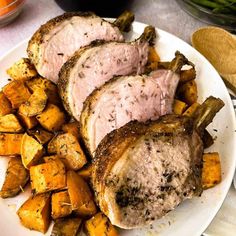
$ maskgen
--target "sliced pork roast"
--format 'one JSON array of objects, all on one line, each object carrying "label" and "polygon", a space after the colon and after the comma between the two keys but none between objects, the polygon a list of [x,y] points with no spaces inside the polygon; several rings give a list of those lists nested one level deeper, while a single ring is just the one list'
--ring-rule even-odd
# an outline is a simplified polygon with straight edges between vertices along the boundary
[{"label": "sliced pork roast", "polygon": [[93,41],[99,39],[109,41],[124,41],[124,38],[119,29],[124,30],[128,29],[134,19],[133,13],[126,12],[119,17],[114,23],[110,23],[102,19],[94,14],[89,12],[84,13],[78,12],[73,13],[66,13],[53,19],[52,19],[40,27],[33,36],[29,42],[27,52],[30,59],[35,66],[40,75],[55,82],[58,80],[58,74],[61,67],[75,51],[84,46],[89,44]]},{"label": "sliced pork roast", "polygon": [[112,224],[122,228],[128,229],[140,227],[147,225],[155,220],[160,218],[180,204],[184,200],[200,195],[202,191],[201,182],[201,175],[203,146],[201,138],[201,133],[212,120],[216,113],[225,104],[219,99],[210,97],[204,105],[199,109],[195,120],[185,116],[169,115],[165,115],[155,121],[150,121],[147,123],[132,121],[119,129],[113,131],[106,136],[99,145],[97,149],[93,165],[92,182],[96,194],[96,198],[101,210],[108,216]]},{"label": "sliced pork roast", "polygon": [[138,74],[143,73],[148,59],[149,44],[152,44],[155,37],[155,28],[150,26],[145,28],[144,32],[139,39],[133,42],[129,43],[112,42],[106,43],[99,41],[94,42],[89,46],[82,49],[75,53],[63,66],[60,70],[58,84],[59,92],[63,101],[63,103],[66,109],[75,119],[79,121],[83,103],[87,97],[92,91],[106,82],[115,76],[120,75]]},{"label": "sliced pork roast", "polygon": [[188,63],[188,60],[181,54],[177,52],[175,57],[171,64],[172,69],[162,69],[154,71],[147,75],[126,76],[112,79],[92,93],[85,101],[80,121],[81,127],[81,134],[92,157],[93,156],[97,146],[105,135],[127,123],[132,120],[136,120],[144,122],[150,119],[154,120],[163,115],[172,113],[172,106],[176,89],[179,81],[179,72],[184,63]]}]

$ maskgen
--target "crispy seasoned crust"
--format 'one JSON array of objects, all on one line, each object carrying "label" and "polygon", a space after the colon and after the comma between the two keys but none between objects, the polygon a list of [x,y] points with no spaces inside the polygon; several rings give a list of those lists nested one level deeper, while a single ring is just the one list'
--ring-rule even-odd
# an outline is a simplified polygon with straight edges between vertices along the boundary
[{"label": "crispy seasoned crust", "polygon": [[148,129],[149,131],[158,132],[161,134],[167,133],[171,133],[175,134],[180,133],[184,133],[188,135],[191,135],[193,132],[193,121],[190,117],[177,115],[173,114],[171,114],[162,116],[156,121],[148,122],[152,124],[150,124]]},{"label": "crispy seasoned crust", "polygon": [[44,24],[37,30],[29,41],[27,50],[28,56],[33,64],[37,65],[39,60],[40,55],[39,54],[40,50],[40,46],[43,41],[45,35],[46,35],[57,25],[66,20],[68,20],[71,18],[75,16],[86,17],[99,17],[92,12],[68,12],[54,18],[50,20]]},{"label": "crispy seasoned crust", "polygon": [[[99,202],[99,196],[101,196],[103,192],[106,182],[105,183],[107,174],[109,174],[110,170],[117,160],[121,157],[123,153],[127,148],[130,145],[146,130],[146,126],[136,121],[132,121],[127,124],[119,129],[113,131],[104,137],[104,138],[97,148],[95,157],[93,161],[92,183],[94,187],[96,198]],[[107,211],[106,203],[101,201],[100,205],[106,215]]]},{"label": "crispy seasoned crust", "polygon": [[[87,122],[90,116],[93,111],[92,107],[93,102],[95,102],[97,98],[103,91],[103,90],[107,88],[107,86],[112,86],[112,85],[119,77],[116,76],[114,77],[108,81],[103,85],[102,86],[95,89],[93,91],[86,99],[83,105],[83,108],[81,112],[80,118],[81,128],[80,132],[83,139],[87,148],[88,148],[88,151],[90,151],[89,146],[88,137],[87,126]],[[93,156],[91,152],[90,154],[92,156]]]},{"label": "crispy seasoned crust", "polygon": [[64,106],[64,107],[69,114],[72,115],[72,113],[70,109],[67,93],[68,93],[68,87],[70,75],[71,69],[72,68],[76,65],[77,61],[80,56],[79,52],[84,49],[81,49],[73,55],[62,67],[59,73],[59,78],[57,83],[58,87],[58,91]]},{"label": "crispy seasoned crust", "polygon": [[[122,144],[125,140],[125,145],[122,145],[124,150],[126,146],[132,142],[134,142],[133,141],[147,130],[147,128],[143,123],[136,121],[132,121],[120,128],[113,131],[104,137],[104,138],[101,142],[96,150],[96,153],[94,158],[94,162],[97,168],[96,179],[96,181],[98,181],[102,178],[104,170],[106,169],[107,165],[114,154],[119,157],[122,153],[123,151],[121,147],[120,149],[121,142]],[[118,145],[120,147],[117,149]],[[98,164],[95,163],[100,163]]]}]

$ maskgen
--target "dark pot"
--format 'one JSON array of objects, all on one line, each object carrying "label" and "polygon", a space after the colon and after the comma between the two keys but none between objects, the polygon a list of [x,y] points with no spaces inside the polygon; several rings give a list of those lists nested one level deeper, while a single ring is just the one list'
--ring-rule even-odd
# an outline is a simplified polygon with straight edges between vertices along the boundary
[{"label": "dark pot", "polygon": [[96,13],[97,15],[105,17],[116,17],[120,15],[124,10],[129,10],[134,0],[55,0],[56,2],[63,10],[68,11],[91,11]]}]

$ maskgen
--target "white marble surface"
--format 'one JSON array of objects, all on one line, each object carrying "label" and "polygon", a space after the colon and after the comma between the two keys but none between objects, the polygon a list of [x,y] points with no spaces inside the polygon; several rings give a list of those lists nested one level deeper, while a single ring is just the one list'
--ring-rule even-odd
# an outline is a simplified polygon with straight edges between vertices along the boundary
[{"label": "white marble surface", "polygon": [[233,185],[232,185],[224,202],[220,210],[212,222],[209,226],[204,234],[204,236],[235,236],[236,234],[236,191]]},{"label": "white marble surface", "polygon": [[[176,3],[174,0],[136,0],[130,9],[135,13],[136,20],[142,22],[156,26],[171,33],[188,42],[190,41],[190,35],[197,29],[202,26],[207,25],[199,21],[186,14]],[[51,18],[64,12],[58,7],[54,1],[50,0],[27,0],[22,13],[16,20],[4,28],[0,28],[0,57],[17,44],[23,40],[31,36],[38,28],[42,24]],[[204,235],[215,236],[232,236],[236,235],[236,192],[232,186],[221,209],[211,224],[206,231]]]}]

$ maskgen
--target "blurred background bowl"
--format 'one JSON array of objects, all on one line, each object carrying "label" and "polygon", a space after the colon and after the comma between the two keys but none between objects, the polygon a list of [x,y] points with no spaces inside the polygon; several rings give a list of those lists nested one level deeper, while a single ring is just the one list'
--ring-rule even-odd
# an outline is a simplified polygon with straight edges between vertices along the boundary
[{"label": "blurred background bowl", "polygon": [[21,13],[23,6],[25,2],[25,0],[2,0],[4,1],[0,1],[0,27],[2,27],[8,24],[12,21]]},{"label": "blurred background bowl", "polygon": [[120,15],[124,10],[129,10],[134,1],[135,0],[55,0],[56,2],[63,10],[68,11],[90,11],[94,12],[98,15],[104,17],[116,17]]},{"label": "blurred background bowl", "polygon": [[228,14],[216,13],[209,9],[203,6],[197,4],[190,0],[176,0],[176,2],[180,5],[182,9],[192,16],[204,22],[209,23],[213,25],[219,26],[225,29],[229,30],[233,32],[236,32],[236,15]]}]

